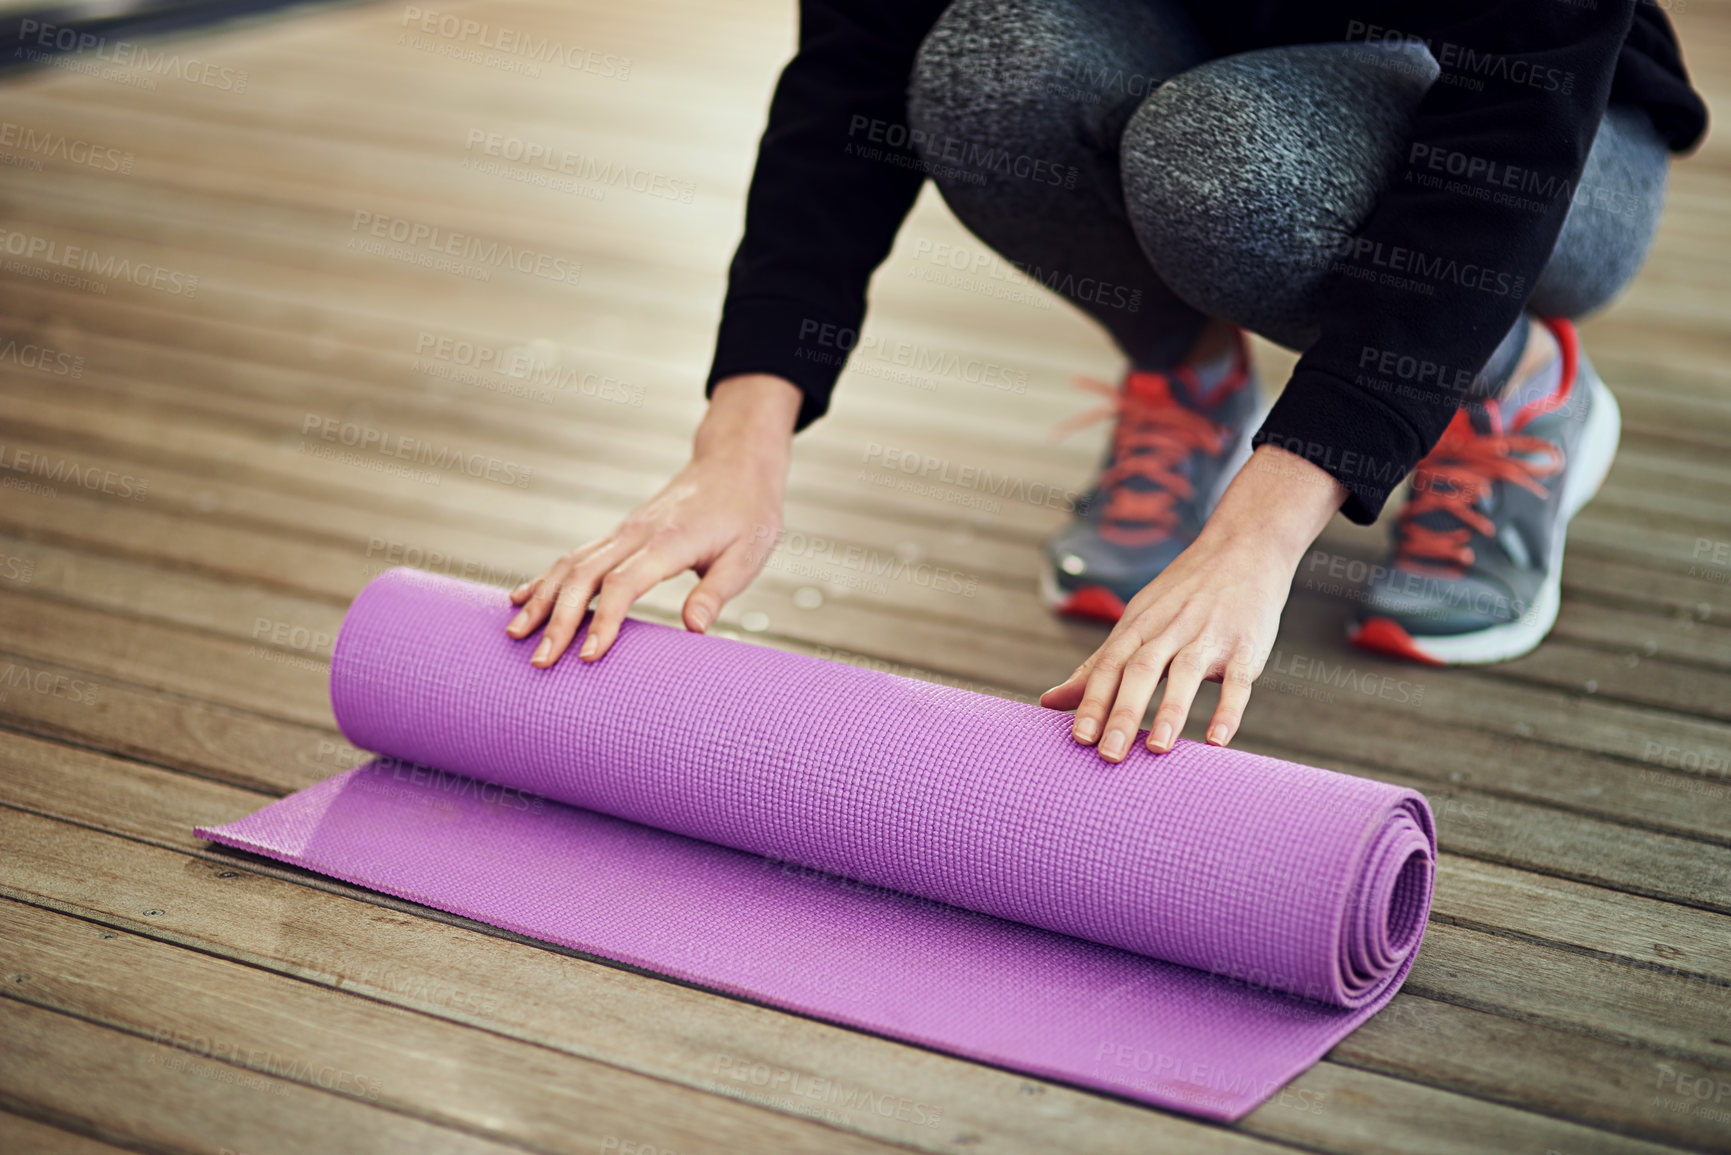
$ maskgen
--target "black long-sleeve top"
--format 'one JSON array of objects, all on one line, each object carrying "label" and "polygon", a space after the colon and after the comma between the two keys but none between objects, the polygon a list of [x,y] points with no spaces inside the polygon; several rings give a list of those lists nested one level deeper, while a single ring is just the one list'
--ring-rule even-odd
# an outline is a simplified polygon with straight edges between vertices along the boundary
[{"label": "black long-sleeve top", "polygon": [[[1342,510],[1353,522],[1370,523],[1403,477],[1442,436],[1465,386],[1517,320],[1561,230],[1572,196],[1555,194],[1545,210],[1449,192],[1424,162],[1457,154],[1520,173],[1523,188],[1574,190],[1608,101],[1643,107],[1670,150],[1690,151],[1706,129],[1706,107],[1690,85],[1671,26],[1651,0],[1448,0],[1412,3],[1189,0],[1192,15],[1220,55],[1283,44],[1422,38],[1443,70],[1417,106],[1406,169],[1396,173],[1351,245],[1331,263],[1321,336],[1304,354],[1257,436],[1303,455],[1340,480],[1350,493]],[[798,49],[775,89],[747,200],[745,233],[733,261],[707,389],[737,373],[768,373],[788,379],[804,393],[797,429],[824,414],[848,345],[864,317],[867,286],[916,198],[924,175],[914,153],[888,144],[906,135],[874,129],[873,156],[851,147],[860,124],[906,125],[906,95],[915,53],[946,5],[942,0],[802,0]],[[1429,366],[1396,383],[1375,374],[1387,364]],[[1423,292],[1388,287],[1390,278],[1430,286]]]}]

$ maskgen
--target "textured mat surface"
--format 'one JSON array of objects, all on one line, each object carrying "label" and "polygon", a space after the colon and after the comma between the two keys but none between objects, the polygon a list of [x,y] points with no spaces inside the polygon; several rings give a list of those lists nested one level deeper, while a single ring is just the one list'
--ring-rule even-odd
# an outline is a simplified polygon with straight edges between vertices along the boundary
[{"label": "textured mat surface", "polygon": [[1069,716],[1034,706],[632,620],[603,661],[536,670],[526,660],[538,637],[515,643],[503,631],[514,610],[502,592],[412,570],[391,570],[371,582],[349,608],[331,666],[337,723],[354,745],[386,755],[201,836],[564,946],[902,1040],[1210,1118],[1238,1119],[1391,999],[1417,951],[1430,901],[1435,828],[1423,796],[1387,784],[1190,742],[1161,757],[1138,746],[1116,767],[1068,739]]}]

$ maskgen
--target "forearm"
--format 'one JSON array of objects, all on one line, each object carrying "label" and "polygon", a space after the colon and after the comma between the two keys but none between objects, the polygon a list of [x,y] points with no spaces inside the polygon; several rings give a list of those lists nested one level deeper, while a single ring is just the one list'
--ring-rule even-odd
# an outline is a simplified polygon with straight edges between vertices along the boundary
[{"label": "forearm", "polygon": [[1346,487],[1322,468],[1274,444],[1261,444],[1229,485],[1206,524],[1203,533],[1218,540],[1271,550],[1282,563],[1289,561],[1294,568],[1348,495]]},{"label": "forearm", "polygon": [[797,386],[782,378],[766,374],[741,374],[716,382],[707,411],[696,432],[693,443],[693,458],[732,458],[743,464],[754,463],[785,470],[791,447],[791,440],[804,395]]}]

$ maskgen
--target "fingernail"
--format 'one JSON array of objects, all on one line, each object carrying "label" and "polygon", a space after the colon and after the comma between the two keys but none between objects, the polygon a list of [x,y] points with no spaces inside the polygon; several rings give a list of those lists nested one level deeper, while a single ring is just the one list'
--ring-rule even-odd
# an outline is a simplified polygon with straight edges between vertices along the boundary
[{"label": "fingernail", "polygon": [[692,609],[691,618],[699,632],[706,631],[710,622],[710,617],[707,608],[699,606]]},{"label": "fingernail", "polygon": [[1213,745],[1222,746],[1226,744],[1228,737],[1228,727],[1224,724],[1217,724],[1209,730],[1207,737],[1208,742]]},{"label": "fingernail", "polygon": [[1092,718],[1083,718],[1077,720],[1073,728],[1073,734],[1076,739],[1084,743],[1092,742],[1098,734],[1098,724]]},{"label": "fingernail", "polygon": [[583,660],[591,660],[595,655],[599,646],[599,639],[593,635],[586,637],[579,653],[579,658]]},{"label": "fingernail", "polygon": [[516,615],[508,626],[508,632],[517,632],[522,630],[527,623],[528,617],[527,611],[525,610]]},{"label": "fingernail", "polygon": [[523,583],[513,589],[511,596],[514,598],[522,595],[528,589],[528,583]]},{"label": "fingernail", "polygon": [[1170,723],[1162,721],[1156,725],[1153,735],[1153,745],[1162,750],[1166,750],[1171,746],[1173,739],[1173,729]]},{"label": "fingernail", "polygon": [[545,663],[551,650],[551,639],[544,638],[537,648],[532,658],[532,663],[539,664]]},{"label": "fingernail", "polygon": [[1053,693],[1067,683],[1061,682],[1042,692],[1040,696],[1042,698]]},{"label": "fingernail", "polygon": [[1125,753],[1128,743],[1127,737],[1120,731],[1109,731],[1100,746],[1100,753],[1105,757],[1111,760],[1120,759]]}]

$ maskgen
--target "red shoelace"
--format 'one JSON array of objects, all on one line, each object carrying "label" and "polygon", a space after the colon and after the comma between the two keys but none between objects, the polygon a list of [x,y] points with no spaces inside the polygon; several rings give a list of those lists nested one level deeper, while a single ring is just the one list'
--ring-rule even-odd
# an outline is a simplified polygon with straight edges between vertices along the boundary
[{"label": "red shoelace", "polygon": [[[1457,412],[1433,451],[1421,462],[1414,475],[1414,496],[1400,516],[1397,564],[1408,570],[1457,578],[1476,560],[1470,541],[1474,530],[1488,538],[1496,533],[1494,522],[1475,507],[1496,482],[1510,482],[1541,496],[1546,492],[1539,479],[1553,475],[1563,467],[1561,448],[1539,437],[1502,433],[1501,413],[1494,401],[1487,403],[1499,433],[1478,433],[1465,408]],[[1417,518],[1440,510],[1462,524],[1452,529],[1438,529],[1419,524]]]},{"label": "red shoelace", "polygon": [[[1113,465],[1104,472],[1097,483],[1107,495],[1100,528],[1102,538],[1125,547],[1147,546],[1168,538],[1178,525],[1177,502],[1194,496],[1194,486],[1179,471],[1194,451],[1221,454],[1232,429],[1180,404],[1172,395],[1172,377],[1177,377],[1192,397],[1201,392],[1196,377],[1186,365],[1169,374],[1132,370],[1121,388],[1087,377],[1077,377],[1076,386],[1108,398],[1108,404],[1063,422],[1053,430],[1057,438],[1115,415],[1117,422],[1113,437]],[[1242,344],[1235,351],[1233,367],[1210,393],[1221,398],[1241,387],[1249,377]],[[1154,483],[1158,489],[1134,490],[1125,483],[1136,476]]]}]

